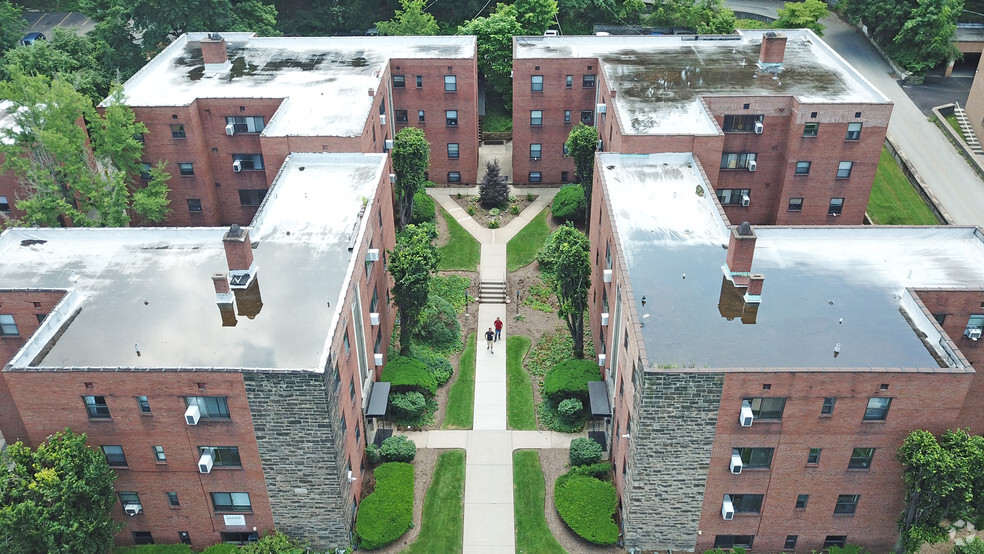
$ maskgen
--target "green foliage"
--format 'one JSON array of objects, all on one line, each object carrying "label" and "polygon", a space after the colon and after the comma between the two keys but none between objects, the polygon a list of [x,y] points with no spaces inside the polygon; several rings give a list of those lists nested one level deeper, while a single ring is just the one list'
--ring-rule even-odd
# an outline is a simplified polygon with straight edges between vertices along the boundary
[{"label": "green foliage", "polygon": [[552,212],[555,217],[566,222],[572,222],[579,223],[583,221],[585,216],[586,202],[584,190],[581,185],[573,184],[562,186],[553,199]]},{"label": "green foliage", "polygon": [[[480,257],[480,243],[441,207],[441,215],[447,224],[448,239],[446,244],[438,248],[439,257],[438,270],[445,271],[451,270],[476,271]],[[474,208],[469,207],[471,211],[470,215],[474,215]]]},{"label": "green foliage", "polygon": [[959,544],[954,547],[953,552],[955,554],[984,554],[984,540],[976,536],[970,541],[961,545]]},{"label": "green foliage", "polygon": [[553,431],[564,433],[576,433],[584,429],[585,419],[583,417],[572,420],[566,418],[559,413],[559,404],[547,399],[545,399],[537,404],[537,414],[540,424]]},{"label": "green foliage", "polygon": [[566,398],[576,398],[584,402],[588,400],[588,382],[602,380],[598,366],[593,360],[583,359],[569,359],[555,365],[546,375],[544,382],[544,395],[558,402]]},{"label": "green foliage", "polygon": [[828,554],[866,554],[865,549],[857,545],[847,544],[843,547],[833,546],[826,549]]},{"label": "green foliage", "polygon": [[566,552],[550,531],[545,518],[545,483],[537,452],[533,450],[518,450],[513,452],[514,508],[514,518],[516,530],[516,552],[528,552],[542,554],[565,554]]},{"label": "green foliage", "polygon": [[[542,246],[550,233],[550,229],[547,223],[548,210],[543,210],[537,215],[507,243],[507,265],[509,271],[514,271],[531,263],[535,260],[536,254]],[[542,311],[553,312],[552,307]],[[533,194],[528,194],[528,201],[533,202],[529,197]]]},{"label": "green foliage", "polygon": [[459,359],[458,376],[449,392],[445,415],[442,425],[442,429],[471,429],[473,421],[475,370],[475,359],[477,346],[476,333],[471,333],[465,342],[466,346]]},{"label": "green foliage", "polygon": [[367,459],[370,465],[374,466],[379,464],[382,460],[382,456],[380,446],[374,443],[367,445],[365,450]]},{"label": "green foliage", "polygon": [[400,392],[415,391],[428,396],[433,396],[436,392],[436,381],[423,362],[406,356],[397,356],[389,359],[386,364],[382,373],[381,380],[390,382],[393,391]]},{"label": "green foliage", "polygon": [[172,175],[167,171],[165,162],[161,161],[149,169],[151,178],[143,188],[138,188],[133,191],[132,206],[134,212],[150,223],[159,223],[164,221],[171,212],[168,194],[170,190],[168,183]]},{"label": "green foliage", "polygon": [[938,221],[930,208],[917,192],[887,149],[883,147],[872,188],[867,211],[875,224],[886,225],[937,225]]},{"label": "green foliage", "polygon": [[515,10],[516,14],[516,19],[520,24],[525,35],[542,36],[547,29],[554,24],[555,18],[558,12],[558,8],[556,0],[514,0],[512,6]]},{"label": "green foliage", "polygon": [[573,340],[573,355],[577,358],[584,358],[584,315],[587,308],[591,269],[589,252],[590,244],[585,235],[569,224],[561,227],[549,236],[537,257],[541,271],[549,275],[553,290],[559,305],[558,314],[565,322]]},{"label": "green foliage", "polygon": [[414,333],[413,339],[439,352],[448,354],[459,350],[462,346],[460,325],[457,319],[457,310],[450,302],[439,296],[429,297],[428,303],[419,315],[419,321]]},{"label": "green foliage", "polygon": [[410,547],[402,551],[405,554],[443,552],[461,552],[463,540],[465,457],[465,452],[460,449],[442,453],[438,457],[433,476],[424,500],[421,531]]},{"label": "green foliage", "polygon": [[611,479],[612,470],[611,465],[607,462],[600,462],[581,466],[575,466],[570,469],[567,474],[573,476],[575,475],[591,477],[596,479],[610,481]]},{"label": "green foliage", "polygon": [[566,156],[574,159],[576,171],[576,176],[583,188],[585,199],[585,212],[590,218],[593,187],[593,177],[594,157],[597,146],[598,136],[596,128],[579,122],[573,126],[566,142],[567,152]]},{"label": "green foliage", "polygon": [[578,424],[583,421],[583,403],[578,398],[568,398],[560,401],[557,405],[557,413],[567,424],[572,425]]},{"label": "green foliage", "polygon": [[474,206],[470,204],[466,210],[469,216],[473,216],[476,214],[476,210]]},{"label": "green foliage", "polygon": [[749,29],[768,29],[772,26],[769,24],[759,20],[751,19],[738,19],[737,18],[735,28],[744,30]]},{"label": "green foliage", "polygon": [[447,357],[436,352],[432,349],[423,345],[415,344],[412,349],[412,357],[424,363],[428,371],[433,375],[438,386],[442,386],[449,380],[453,373],[453,369],[450,362]]},{"label": "green foliage", "polygon": [[[176,544],[164,544],[142,545],[123,547],[117,547],[112,550],[112,554],[191,554],[192,551],[189,545],[178,543]],[[238,550],[234,545],[228,545],[234,549]]]},{"label": "green foliage", "polygon": [[514,215],[519,215],[520,211],[518,205],[514,204],[509,207],[510,214]]},{"label": "green foliage", "polygon": [[451,303],[458,313],[462,313],[467,303],[467,290],[472,280],[462,276],[452,274],[442,276],[440,275],[433,277],[430,282],[430,297],[436,296],[444,299]]},{"label": "green foliage", "polygon": [[305,554],[306,544],[281,533],[272,530],[262,537],[259,541],[250,543],[240,548],[239,554]]},{"label": "green foliage", "polygon": [[390,411],[389,416],[393,421],[405,426],[409,426],[406,422],[414,422],[419,420],[423,416],[427,406],[426,400],[421,393],[414,391],[407,392],[391,392],[389,396],[389,407]]},{"label": "green foliage", "polygon": [[509,429],[524,430],[536,430],[536,423],[532,385],[529,374],[524,370],[522,362],[532,343],[531,339],[525,336],[513,335],[506,338],[507,407],[507,425]]},{"label": "green foliage", "polygon": [[648,9],[645,3],[641,0],[624,0],[618,10],[619,18],[626,23],[635,25],[640,24]]},{"label": "green foliage", "polygon": [[569,456],[571,466],[585,466],[595,464],[601,460],[602,454],[602,448],[599,443],[591,439],[583,437],[579,437],[571,440]]},{"label": "green foliage", "polygon": [[405,127],[396,134],[394,146],[391,153],[393,170],[396,175],[396,182],[394,189],[397,210],[396,219],[398,229],[403,229],[412,219],[414,197],[423,185],[430,161],[430,148],[423,130],[413,127]]},{"label": "green foliage", "polygon": [[883,46],[888,54],[908,71],[921,74],[938,63],[954,59],[959,55],[952,41],[956,28],[956,21],[963,8],[963,0],[854,0],[843,3],[846,15],[854,22],[862,21],[867,25],[870,36]]},{"label": "green foliage", "polygon": [[422,190],[419,190],[414,196],[411,218],[411,223],[417,224],[427,222],[433,223],[436,218],[436,205],[433,199]]},{"label": "green foliage", "polygon": [[504,177],[501,176],[501,169],[497,159],[486,163],[486,172],[479,185],[479,201],[483,207],[490,208],[502,208],[508,203],[509,187]]},{"label": "green foliage", "polygon": [[[542,386],[544,377],[549,370],[561,363],[571,359],[572,345],[572,340],[569,333],[565,333],[563,329],[558,329],[553,332],[549,332],[542,334],[527,358],[526,364],[527,369],[534,378],[538,384]],[[594,357],[595,353],[590,337],[590,331],[586,329],[586,354],[589,359]]]},{"label": "green foliage", "polygon": [[433,224],[410,225],[398,234],[395,248],[390,251],[388,269],[394,281],[392,292],[394,302],[398,308],[400,323],[400,351],[402,355],[410,355],[411,339],[416,329],[419,315],[427,304],[429,293],[429,282],[439,260],[438,253],[433,241],[437,234]]},{"label": "green foliage", "polygon": [[698,34],[731,34],[735,28],[736,19],[733,11],[725,6],[723,0],[671,0],[655,6],[651,13],[646,19],[646,25],[658,27],[682,27],[695,30]]},{"label": "green foliage", "polygon": [[[381,454],[384,460],[388,462],[412,462],[416,454],[416,446],[414,442],[405,435],[394,435],[384,440],[381,449]],[[377,487],[378,485],[378,473],[377,475]]]},{"label": "green foliage", "polygon": [[502,98],[508,109],[511,105],[512,89],[511,73],[513,68],[512,37],[523,34],[522,26],[516,19],[515,8],[500,3],[495,12],[486,17],[480,17],[470,20],[459,27],[458,34],[465,35],[476,35],[478,52],[478,68],[485,76],[488,84]]},{"label": "green foliage", "polygon": [[22,17],[21,9],[13,4],[8,0],[3,0],[0,4],[0,51],[6,50],[15,47],[24,35],[27,29],[27,21]]},{"label": "green foliage", "polygon": [[236,545],[230,544],[221,543],[210,546],[201,552],[204,554],[235,554],[240,550]]},{"label": "green foliage", "polygon": [[397,9],[393,20],[375,22],[379,34],[393,36],[426,35],[440,35],[437,22],[433,15],[424,11],[425,5],[424,0],[399,0],[403,9]]},{"label": "green foliage", "polygon": [[488,228],[493,229],[499,228],[500,225],[498,220],[496,219],[490,219],[487,224]]},{"label": "green foliage", "polygon": [[67,429],[51,436],[34,451],[19,441],[9,446],[0,457],[0,542],[6,552],[64,552],[101,554],[113,548],[113,536],[123,527],[110,516],[116,500],[113,484],[117,475],[108,465],[102,453],[86,446],[86,434],[77,435]]},{"label": "green foliage", "polygon": [[47,41],[39,41],[29,46],[22,46],[8,50],[3,57],[3,74],[8,78],[17,73],[28,75],[42,75],[52,80],[61,79],[71,83],[74,89],[85,96],[94,104],[100,102],[109,93],[112,76],[101,67],[96,57],[96,47],[88,37],[65,29],[55,28]]},{"label": "green foliage", "polygon": [[360,503],[356,523],[356,530],[360,548],[370,549],[379,548],[393,542],[411,528],[414,496],[414,467],[408,463],[390,462],[381,465],[375,469],[375,490]]},{"label": "green foliage", "polygon": [[778,18],[771,26],[777,29],[787,29],[808,28],[812,30],[819,36],[823,36],[824,25],[820,24],[819,20],[827,16],[828,11],[826,3],[821,0],[803,0],[799,2],[786,2],[783,7],[778,10]]},{"label": "green foliage", "polygon": [[555,505],[561,517],[570,528],[581,537],[593,543],[603,545],[614,544],[618,537],[618,528],[613,519],[616,507],[616,491],[612,483],[590,477],[568,473],[558,478],[555,484]]},{"label": "green foliage", "polygon": [[522,304],[535,310],[551,313],[555,310],[550,303],[553,294],[552,289],[549,283],[549,277],[545,280],[541,274],[529,287],[528,292],[528,296],[523,300]]}]

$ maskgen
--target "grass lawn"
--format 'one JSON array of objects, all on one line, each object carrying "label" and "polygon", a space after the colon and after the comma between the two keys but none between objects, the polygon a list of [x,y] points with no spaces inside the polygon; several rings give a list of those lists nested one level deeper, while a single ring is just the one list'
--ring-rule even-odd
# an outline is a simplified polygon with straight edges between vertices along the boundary
[{"label": "grass lawn", "polygon": [[507,401],[507,428],[518,430],[536,430],[536,426],[532,385],[528,374],[522,365],[522,361],[532,344],[532,339],[522,336],[509,336],[506,341]]},{"label": "grass lawn", "polygon": [[951,115],[945,116],[947,122],[958,134],[966,142],[966,138],[955,115]]},{"label": "grass lawn", "polygon": [[545,554],[566,552],[550,531],[545,518],[545,483],[537,452],[533,450],[521,450],[513,452],[514,497],[514,508],[516,531],[516,551]]},{"label": "grass lawn", "polygon": [[935,225],[939,223],[931,210],[915,190],[889,152],[883,147],[870,198],[867,211],[874,223],[885,225]]},{"label": "grass lawn", "polygon": [[480,243],[441,207],[440,214],[448,225],[449,239],[447,244],[438,248],[440,259],[437,270],[442,271],[446,270],[477,271],[480,256]]},{"label": "grass lawn", "polygon": [[463,510],[465,467],[465,453],[461,449],[443,453],[438,458],[432,480],[425,497],[424,501],[420,534],[410,546],[402,553],[447,552],[463,552]]},{"label": "grass lawn", "polygon": [[527,225],[516,234],[507,244],[507,263],[508,271],[515,271],[533,262],[537,253],[550,233],[550,229],[546,219],[550,209],[544,209]]},{"label": "grass lawn", "polygon": [[469,429],[473,426],[474,408],[476,341],[476,333],[471,333],[468,338],[466,344],[459,361],[458,376],[449,392],[445,418],[441,429]]}]

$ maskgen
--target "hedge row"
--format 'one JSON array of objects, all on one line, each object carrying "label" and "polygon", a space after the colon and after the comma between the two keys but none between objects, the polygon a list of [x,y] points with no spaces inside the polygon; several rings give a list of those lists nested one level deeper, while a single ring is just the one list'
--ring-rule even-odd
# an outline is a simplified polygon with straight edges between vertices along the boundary
[{"label": "hedge row", "polygon": [[385,366],[380,380],[391,382],[392,392],[406,392],[415,391],[430,397],[436,395],[437,383],[435,377],[430,373],[423,362],[405,356],[396,356],[389,359]]},{"label": "hedge row", "polygon": [[380,465],[375,471],[375,490],[361,502],[357,515],[356,530],[361,548],[370,549],[379,548],[395,541],[411,528],[414,496],[414,467],[407,463],[391,462]]},{"label": "hedge row", "polygon": [[591,359],[571,359],[557,364],[545,374],[543,393],[557,404],[568,398],[577,398],[584,404],[588,402],[588,382],[601,380],[599,366]]},{"label": "hedge row", "polygon": [[555,218],[578,223],[584,220],[587,203],[584,188],[578,184],[564,185],[556,194],[553,201],[551,212]]},{"label": "hedge row", "polygon": [[[614,544],[618,538],[618,528],[613,519],[616,508],[616,492],[613,484],[593,477],[582,475],[573,471],[558,478],[555,484],[554,498],[556,507],[561,517],[570,528],[581,537],[595,544],[604,545]],[[594,466],[584,466],[590,468]]]}]

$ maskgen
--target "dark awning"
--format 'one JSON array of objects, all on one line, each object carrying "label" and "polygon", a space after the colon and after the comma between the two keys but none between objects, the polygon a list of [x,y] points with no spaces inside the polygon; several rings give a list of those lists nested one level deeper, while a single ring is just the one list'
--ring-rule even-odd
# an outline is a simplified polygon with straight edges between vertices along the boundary
[{"label": "dark awning", "polygon": [[391,382],[374,382],[371,388],[367,407],[365,413],[365,417],[385,417],[388,405],[388,398],[391,386]]},{"label": "dark awning", "polygon": [[588,384],[589,400],[592,417],[611,417],[611,409],[609,403],[609,395],[606,381],[590,381]]}]

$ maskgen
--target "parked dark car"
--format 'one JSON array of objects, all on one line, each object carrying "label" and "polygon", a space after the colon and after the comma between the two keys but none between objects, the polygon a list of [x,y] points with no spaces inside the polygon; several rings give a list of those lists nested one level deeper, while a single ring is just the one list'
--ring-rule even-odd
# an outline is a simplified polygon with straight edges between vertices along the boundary
[{"label": "parked dark car", "polygon": [[20,44],[25,45],[31,45],[35,42],[39,40],[46,40],[45,35],[39,32],[31,32],[26,35],[20,40]]}]

